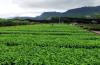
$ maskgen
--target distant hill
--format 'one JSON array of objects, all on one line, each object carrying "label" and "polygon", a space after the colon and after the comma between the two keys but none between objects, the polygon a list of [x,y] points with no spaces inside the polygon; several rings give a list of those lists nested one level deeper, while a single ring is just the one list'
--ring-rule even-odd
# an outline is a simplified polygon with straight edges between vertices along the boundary
[{"label": "distant hill", "polygon": [[35,17],[35,19],[45,19],[53,17],[57,17],[62,14],[59,12],[45,12],[43,13],[39,16]]},{"label": "distant hill", "polygon": [[8,18],[4,18],[7,19],[13,19],[15,17],[6,17]]},{"label": "distant hill", "polygon": [[100,14],[100,6],[95,6],[97,7],[83,7],[79,8],[71,9],[67,11],[62,13],[58,12],[45,12],[43,13],[39,16],[35,17],[35,19],[44,19],[52,17],[56,17],[61,16],[62,17],[66,16],[73,17],[78,17],[87,16],[87,15],[92,17],[98,14]]},{"label": "distant hill", "polygon": [[62,12],[62,16],[66,16],[77,17],[89,15],[92,16],[98,14],[100,14],[100,6],[96,6],[98,7],[80,7],[82,8],[71,9],[63,13]]},{"label": "distant hill", "polygon": [[38,20],[45,19],[53,17],[57,17],[61,16],[62,17],[66,16],[71,17],[80,17],[84,16],[93,17],[97,15],[98,14],[100,14],[100,6],[95,6],[97,7],[83,7],[79,8],[71,9],[67,11],[62,13],[60,12],[45,12],[43,13],[39,16],[32,18],[34,17],[18,17],[21,19],[34,19]]},{"label": "distant hill", "polygon": [[33,19],[34,21],[34,17],[17,17],[22,20],[29,19]]}]

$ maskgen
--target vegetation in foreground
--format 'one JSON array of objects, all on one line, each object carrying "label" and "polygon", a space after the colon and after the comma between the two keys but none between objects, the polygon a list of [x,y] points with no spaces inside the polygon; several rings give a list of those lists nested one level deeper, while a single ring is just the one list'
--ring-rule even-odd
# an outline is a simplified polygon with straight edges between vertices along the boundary
[{"label": "vegetation in foreground", "polygon": [[88,31],[82,29],[75,26],[73,26],[66,24],[60,24],[60,33],[59,30],[59,26],[58,24],[54,24],[54,27],[52,27],[52,24],[44,24],[40,25],[28,25],[18,26],[4,27],[0,27],[0,65],[99,65],[100,63],[100,36],[97,35],[93,33],[89,33]]}]

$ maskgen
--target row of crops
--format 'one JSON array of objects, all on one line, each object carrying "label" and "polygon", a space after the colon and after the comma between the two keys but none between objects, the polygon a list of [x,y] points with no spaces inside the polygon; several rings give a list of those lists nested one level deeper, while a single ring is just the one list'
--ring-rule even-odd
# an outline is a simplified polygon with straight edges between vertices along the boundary
[{"label": "row of crops", "polygon": [[93,30],[95,30],[100,31],[100,24],[85,24],[81,23],[77,25],[84,28],[86,29]]},{"label": "row of crops", "polygon": [[44,24],[40,25],[28,25],[18,26],[4,27],[0,27],[0,65],[99,65],[100,63],[100,36],[97,35],[93,33],[91,33],[87,31],[82,29],[75,26],[73,26],[66,24],[61,24],[60,27],[60,33],[59,30],[59,24],[54,24],[54,27],[52,27],[52,24]]}]

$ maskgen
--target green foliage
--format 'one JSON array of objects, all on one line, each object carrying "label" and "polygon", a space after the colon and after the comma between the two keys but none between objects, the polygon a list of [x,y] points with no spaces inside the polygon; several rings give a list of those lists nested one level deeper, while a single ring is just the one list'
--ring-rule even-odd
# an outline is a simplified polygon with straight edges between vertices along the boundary
[{"label": "green foliage", "polygon": [[15,20],[14,22],[13,20],[14,24],[21,25],[28,25],[29,23],[29,21],[19,21]]},{"label": "green foliage", "polygon": [[34,25],[35,23],[36,22],[31,22],[30,25]]},{"label": "green foliage", "polygon": [[1,19],[0,22],[0,26],[12,26],[13,25],[13,21],[9,19],[8,20],[4,19]]},{"label": "green foliage", "polygon": [[89,32],[80,28],[66,24],[61,25],[60,32],[59,31],[59,24],[54,24],[54,26],[52,29],[52,24],[43,24],[41,25],[28,25],[18,26],[4,27],[0,27],[0,65],[99,65],[100,63],[100,36],[97,35]]},{"label": "green foliage", "polygon": [[51,20],[59,20],[59,17],[52,17]]},{"label": "green foliage", "polygon": [[19,20],[19,17],[18,16],[13,19],[15,20]]},{"label": "green foliage", "polygon": [[3,26],[9,26],[22,25],[27,25],[31,23],[28,21],[20,21],[16,20],[4,19],[0,19],[0,27]]},{"label": "green foliage", "polygon": [[100,24],[84,24],[80,23],[82,24],[78,24],[78,26],[85,28],[85,29],[96,30],[100,31]]},{"label": "green foliage", "polygon": [[94,17],[96,19],[100,19],[100,14],[99,14]]}]

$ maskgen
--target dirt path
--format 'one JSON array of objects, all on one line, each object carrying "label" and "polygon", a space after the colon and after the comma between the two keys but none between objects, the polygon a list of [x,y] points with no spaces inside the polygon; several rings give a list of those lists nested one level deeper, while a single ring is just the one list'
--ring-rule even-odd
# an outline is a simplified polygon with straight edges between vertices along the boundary
[{"label": "dirt path", "polygon": [[90,32],[95,33],[99,35],[100,37],[100,31],[92,31]]},{"label": "dirt path", "polygon": [[87,29],[85,29],[81,27],[79,28],[81,28],[90,32],[90,33],[94,33],[99,35],[100,37],[100,31],[96,31]]}]

